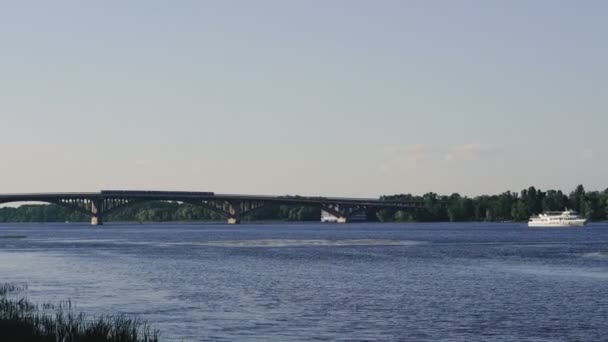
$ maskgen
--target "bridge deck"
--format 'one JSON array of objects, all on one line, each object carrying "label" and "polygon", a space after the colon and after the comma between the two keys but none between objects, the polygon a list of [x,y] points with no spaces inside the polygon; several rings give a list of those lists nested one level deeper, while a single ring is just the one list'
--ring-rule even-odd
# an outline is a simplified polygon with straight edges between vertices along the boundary
[{"label": "bridge deck", "polygon": [[259,195],[225,194],[218,194],[211,192],[166,191],[116,190],[104,190],[99,192],[85,192],[0,194],[0,204],[12,202],[44,202],[51,203],[82,212],[91,216],[91,221],[93,225],[103,224],[103,217],[107,214],[135,203],[149,201],[173,201],[193,204],[214,212],[227,218],[229,223],[240,223],[241,217],[270,204],[286,204],[319,206],[321,210],[329,213],[339,218],[340,222],[346,222],[347,218],[357,213],[371,209],[390,208],[405,210],[417,210],[422,208],[421,204],[411,201],[396,201],[368,198],[355,198],[308,196],[295,196],[287,195],[281,196]]},{"label": "bridge deck", "polygon": [[325,203],[348,204],[390,206],[406,206],[408,203],[416,206],[415,202],[390,201],[378,199],[370,198],[325,197],[321,196],[297,196],[285,195],[281,196],[265,195],[223,194],[218,194],[211,192],[167,191],[136,191],[114,190],[105,190],[98,192],[79,192],[43,193],[28,193],[0,194],[0,203],[15,202],[34,202],[38,201],[45,202],[50,200],[65,199],[126,199],[178,201],[185,200],[236,200],[277,202],[290,203]]}]

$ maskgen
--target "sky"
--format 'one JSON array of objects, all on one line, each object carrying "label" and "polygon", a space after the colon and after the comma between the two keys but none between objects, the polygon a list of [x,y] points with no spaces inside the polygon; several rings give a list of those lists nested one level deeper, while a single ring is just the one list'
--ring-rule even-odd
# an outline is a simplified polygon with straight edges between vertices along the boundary
[{"label": "sky", "polygon": [[608,188],[608,83],[608,1],[513,0],[479,1],[336,0],[176,1],[139,0],[125,1],[58,1],[0,0],[0,193],[71,191],[97,191],[103,189],[185,190],[251,194],[287,194],[367,197],[398,193],[482,194],[518,190],[533,185],[542,189],[556,188],[571,191],[578,183],[593,191]]}]

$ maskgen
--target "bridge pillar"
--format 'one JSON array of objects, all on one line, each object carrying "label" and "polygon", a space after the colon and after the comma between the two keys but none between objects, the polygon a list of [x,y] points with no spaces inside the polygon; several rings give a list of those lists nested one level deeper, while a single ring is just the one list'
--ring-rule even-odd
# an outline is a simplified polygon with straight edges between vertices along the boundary
[{"label": "bridge pillar", "polygon": [[229,215],[227,222],[229,224],[240,224],[241,222],[241,203],[239,202],[231,202],[228,209]]},{"label": "bridge pillar", "polygon": [[91,211],[92,215],[91,220],[91,225],[103,225],[103,202],[100,200],[92,200],[91,203]]}]

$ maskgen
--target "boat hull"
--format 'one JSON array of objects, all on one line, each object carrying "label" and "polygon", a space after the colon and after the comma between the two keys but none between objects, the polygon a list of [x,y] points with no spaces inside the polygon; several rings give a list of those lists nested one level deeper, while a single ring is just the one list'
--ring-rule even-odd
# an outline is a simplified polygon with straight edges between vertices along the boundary
[{"label": "boat hull", "polygon": [[583,219],[579,220],[572,220],[565,222],[528,222],[528,227],[537,228],[569,228],[583,227],[586,225],[587,221]]}]

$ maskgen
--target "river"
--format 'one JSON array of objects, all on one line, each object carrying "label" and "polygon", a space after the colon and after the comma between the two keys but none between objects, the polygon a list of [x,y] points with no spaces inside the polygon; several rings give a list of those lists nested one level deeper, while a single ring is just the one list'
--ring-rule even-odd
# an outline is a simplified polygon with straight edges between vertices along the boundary
[{"label": "river", "polygon": [[25,235],[24,239],[0,239],[0,282],[28,283],[27,297],[37,302],[71,299],[76,309],[90,315],[111,314],[137,315],[159,329],[164,341],[370,341],[608,341],[608,224],[597,223],[581,229],[529,229],[522,223],[405,223],[401,224],[357,223],[348,224],[286,223],[228,225],[220,224],[171,224],[119,224],[94,227],[83,224],[0,224],[0,235]]}]

